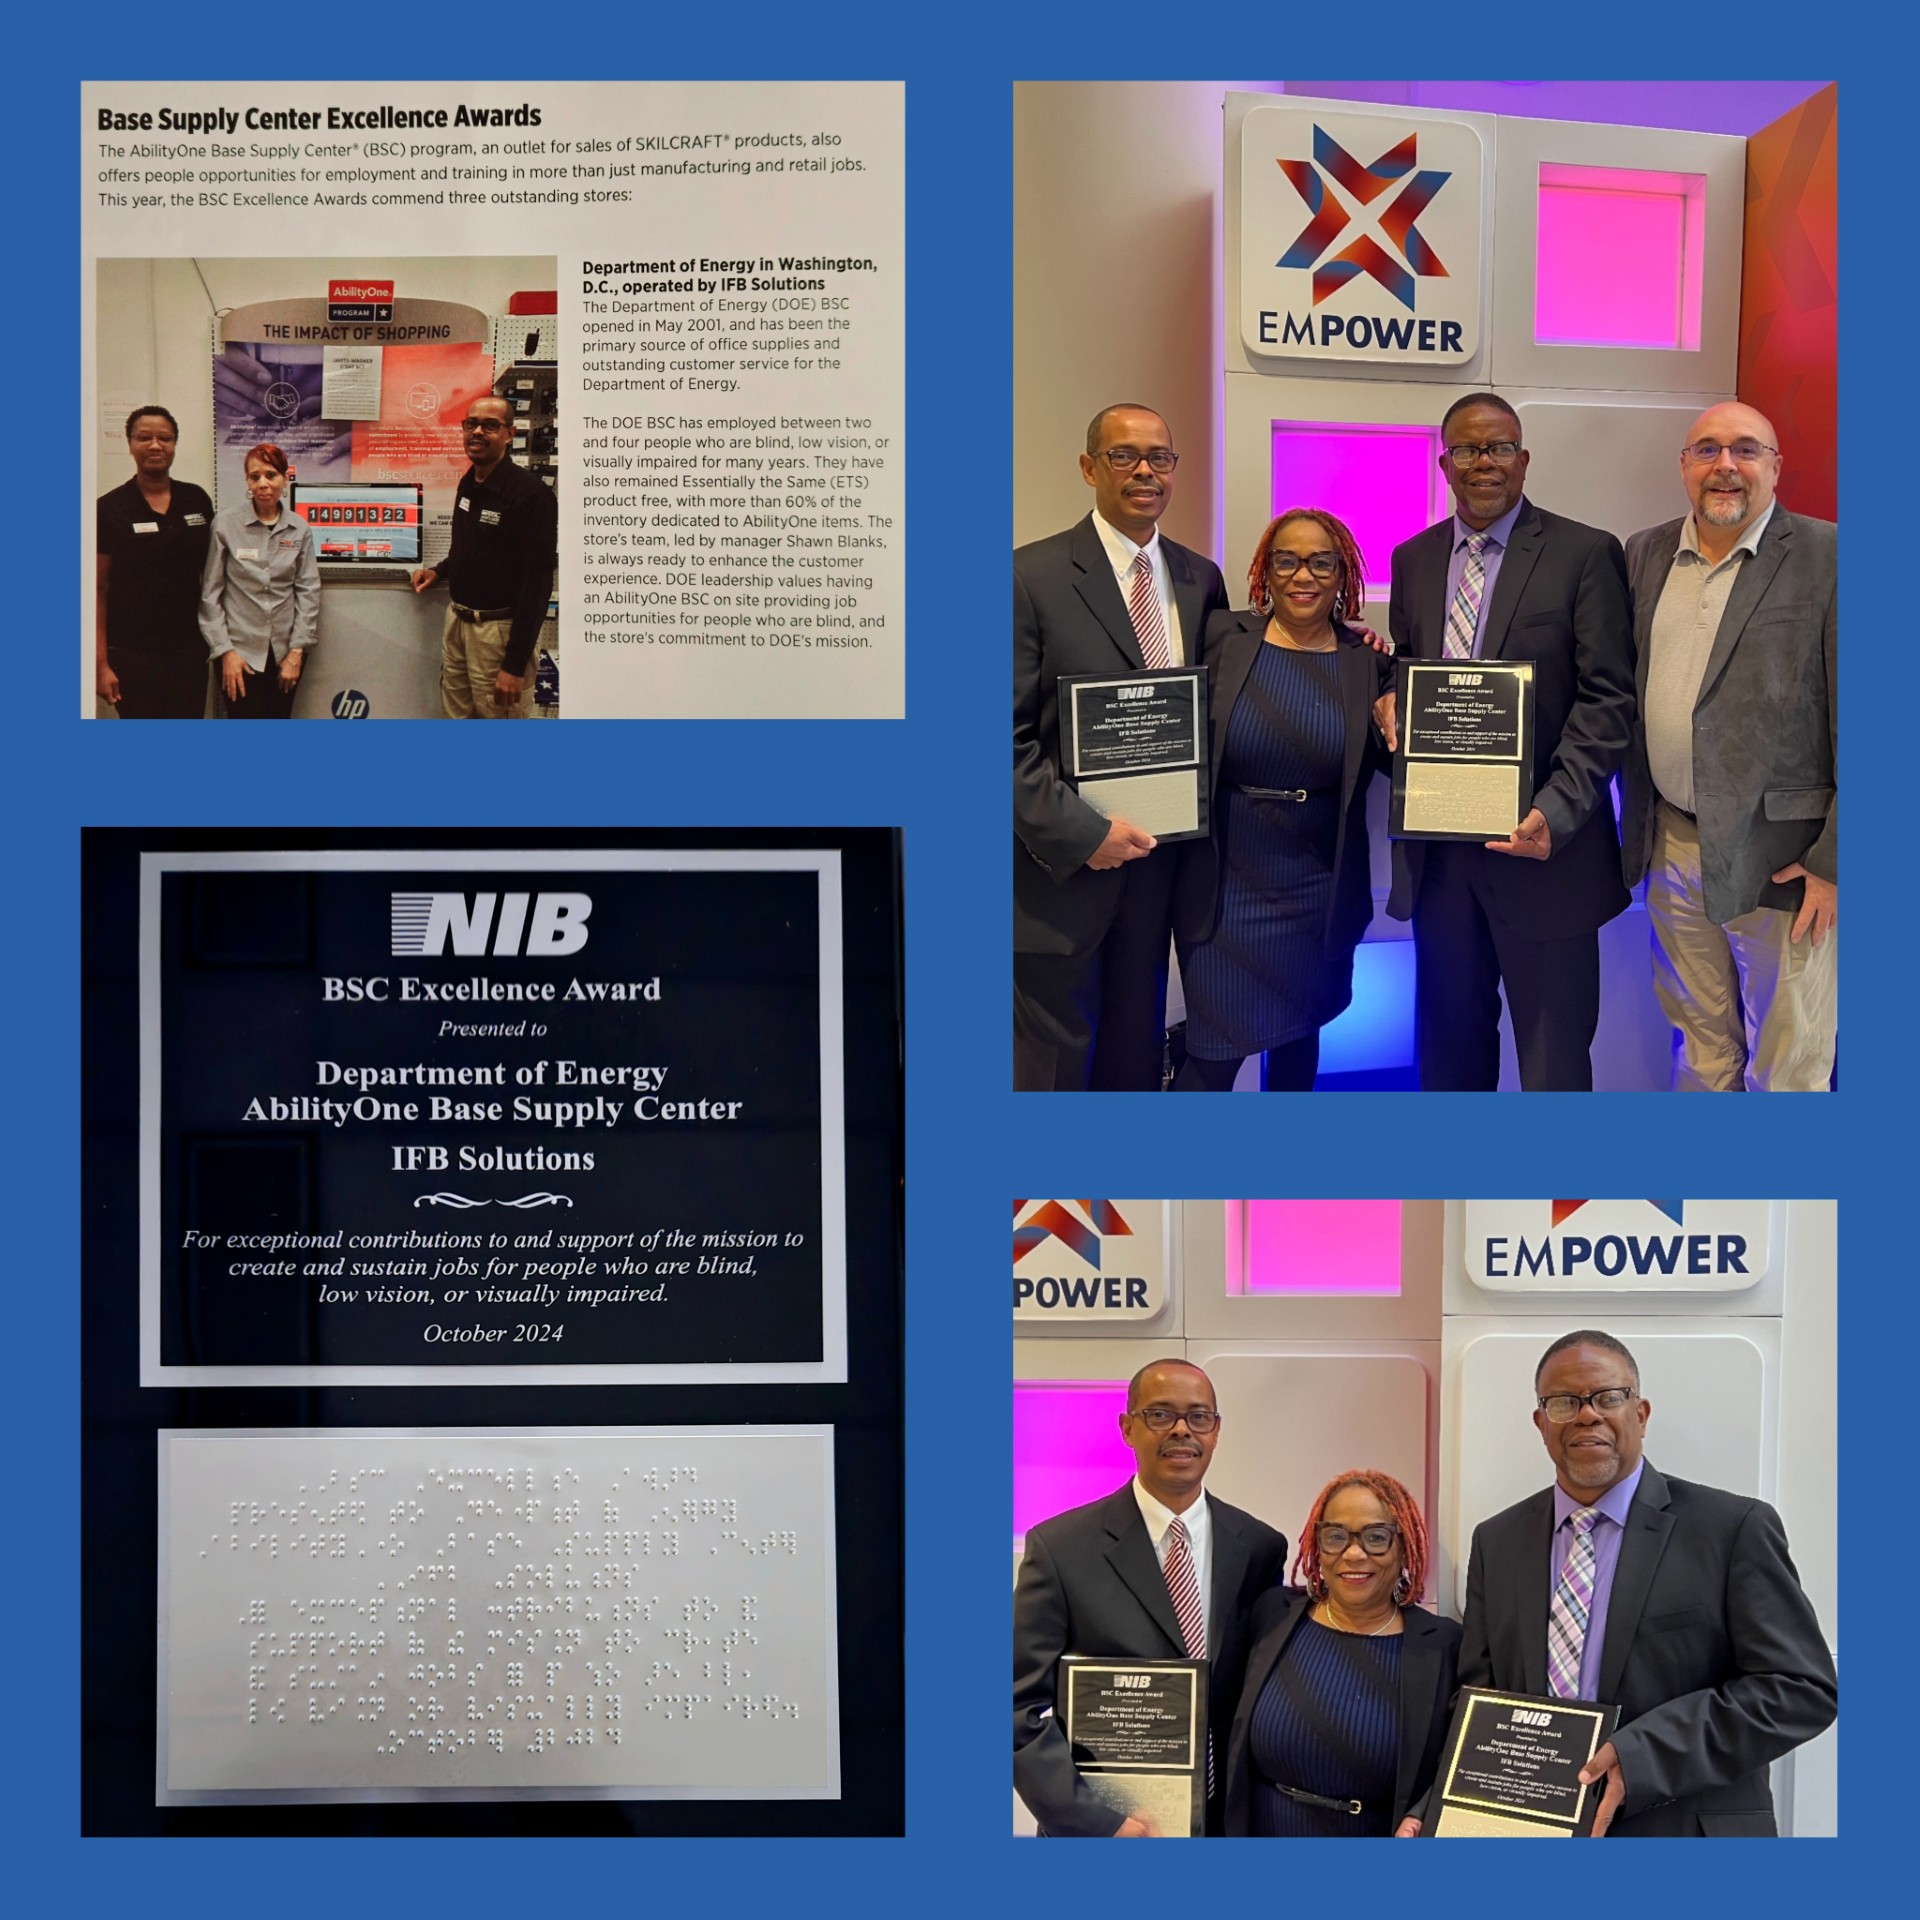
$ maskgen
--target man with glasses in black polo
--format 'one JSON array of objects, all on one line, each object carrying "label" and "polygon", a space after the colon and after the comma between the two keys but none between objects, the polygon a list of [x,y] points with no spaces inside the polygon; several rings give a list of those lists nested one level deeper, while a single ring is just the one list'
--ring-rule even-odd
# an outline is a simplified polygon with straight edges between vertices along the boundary
[{"label": "man with glasses in black polo", "polygon": [[[1627,906],[1609,785],[1628,747],[1634,701],[1630,623],[1622,549],[1613,534],[1543,511],[1523,493],[1530,459],[1516,412],[1498,395],[1474,392],[1454,402],[1442,420],[1439,463],[1455,498],[1456,513],[1394,550],[1389,621],[1397,651],[1418,659],[1531,661],[1535,703],[1533,805],[1507,836],[1484,843],[1396,840],[1390,915],[1413,921],[1416,953],[1416,1046],[1423,1089],[1494,1091],[1499,1081],[1499,1027],[1503,989],[1525,1090],[1589,1090],[1600,990],[1598,929]],[[1390,746],[1398,730],[1390,692],[1375,713]]]},{"label": "man with glasses in black polo", "polygon": [[1773,424],[1750,407],[1726,402],[1695,420],[1679,460],[1691,513],[1635,535],[1626,548],[1634,617],[1640,715],[1628,764],[1622,838],[1626,884],[1646,875],[1657,996],[1677,1036],[1671,1078],[1676,1090],[1826,1091],[1831,1084],[1837,1024],[1837,527],[1787,510],[1774,497],[1783,462]]},{"label": "man with glasses in black polo", "polygon": [[1181,852],[1121,818],[1109,818],[1083,799],[1063,777],[1057,681],[1064,674],[1117,675],[1196,662],[1207,618],[1229,604],[1215,563],[1159,535],[1158,523],[1173,495],[1178,456],[1167,423],[1151,409],[1126,403],[1101,410],[1089,425],[1080,474],[1095,496],[1093,510],[1073,528],[1017,550],[1014,556],[1014,1089],[1156,1091],[1161,1085],[1174,880]]},{"label": "man with glasses in black polo", "polygon": [[1222,1832],[1225,1739],[1240,1691],[1248,1649],[1247,1623],[1254,1602],[1285,1576],[1286,1538],[1249,1514],[1203,1494],[1202,1483],[1219,1437],[1220,1417],[1212,1384],[1203,1370],[1168,1358],[1143,1367],[1130,1383],[1119,1432],[1136,1460],[1136,1477],[1109,1496],[1049,1519],[1027,1533],[1014,1601],[1014,1776],[1016,1789],[1044,1834],[1066,1837],[1150,1837],[1150,1829],[1133,1817],[1123,1819],[1082,1782],[1055,1713],[1060,1657],[1067,1654],[1128,1659],[1209,1659],[1208,1713],[1214,1748],[1209,1774],[1206,1831]]},{"label": "man with glasses in black polo", "polygon": [[447,718],[523,718],[532,715],[534,679],[533,654],[551,597],[557,551],[557,502],[548,486],[509,458],[514,413],[507,399],[486,396],[473,402],[460,426],[470,466],[456,493],[450,553],[435,565],[415,570],[410,579],[416,594],[448,583],[452,601],[444,630],[441,684],[443,711]]},{"label": "man with glasses in black polo", "polygon": [[1618,1705],[1619,1725],[1580,1776],[1602,1790],[1594,1837],[1771,1836],[1777,1831],[1768,1777],[1770,1763],[1823,1731],[1836,1718],[1837,1681],[1824,1636],[1795,1571],[1778,1514],[1765,1503],[1661,1474],[1642,1454],[1650,1410],[1632,1353],[1610,1334],[1583,1328],[1552,1342],[1536,1368],[1534,1422],[1555,1469],[1555,1484],[1477,1526],[1473,1537],[1458,1675],[1460,1684]]}]

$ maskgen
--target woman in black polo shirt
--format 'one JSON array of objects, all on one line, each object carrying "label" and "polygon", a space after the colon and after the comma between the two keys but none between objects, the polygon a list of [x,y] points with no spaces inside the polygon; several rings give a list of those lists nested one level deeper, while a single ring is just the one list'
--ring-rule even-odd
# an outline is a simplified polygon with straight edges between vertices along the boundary
[{"label": "woman in black polo shirt", "polygon": [[213,504],[204,489],[171,476],[178,435],[177,421],[164,406],[143,406],[128,417],[127,438],[135,469],[133,479],[99,498],[97,509],[96,590],[96,691],[125,718],[202,718],[207,704],[207,651],[198,624],[200,587],[213,521]]}]

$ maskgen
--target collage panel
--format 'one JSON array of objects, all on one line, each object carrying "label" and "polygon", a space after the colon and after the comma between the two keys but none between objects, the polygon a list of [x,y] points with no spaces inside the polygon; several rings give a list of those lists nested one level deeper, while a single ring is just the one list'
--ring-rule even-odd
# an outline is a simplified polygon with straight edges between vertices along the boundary
[{"label": "collage panel", "polygon": [[1016,1200],[1013,1267],[1014,1833],[1062,1837],[1814,1837],[1838,1833],[1836,1496],[1838,1491],[1837,1206],[1801,1200],[1271,1200]]},{"label": "collage panel", "polygon": [[82,571],[83,713],[96,718],[899,718],[904,703],[904,107],[897,83],[824,83],[168,84],[140,81],[83,88],[83,490],[91,509]]},{"label": "collage panel", "polygon": [[[1015,1091],[1827,1090],[1837,1084],[1837,87],[1810,83],[1055,83],[1015,86],[1014,1083]],[[1087,287],[1113,288],[1116,321],[1088,324]]]},{"label": "collage panel", "polygon": [[903,1664],[900,837],[885,830],[97,830],[85,839],[87,993],[98,1010],[84,1054],[82,1820],[88,1834],[896,1834],[902,1829]]}]

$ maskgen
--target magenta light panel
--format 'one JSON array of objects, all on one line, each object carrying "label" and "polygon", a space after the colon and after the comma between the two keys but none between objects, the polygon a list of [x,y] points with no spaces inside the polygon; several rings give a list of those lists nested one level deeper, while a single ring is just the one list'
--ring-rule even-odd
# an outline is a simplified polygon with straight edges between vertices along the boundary
[{"label": "magenta light panel", "polygon": [[1126,1386],[1124,1381],[1016,1382],[1013,1417],[1014,1529],[1016,1539],[1040,1521],[1114,1491],[1131,1477],[1135,1462],[1118,1429],[1118,1418],[1126,1409]]},{"label": "magenta light panel", "polygon": [[1343,521],[1355,537],[1365,564],[1368,587],[1385,594],[1393,548],[1443,517],[1438,494],[1438,427],[1276,421],[1272,423],[1272,512],[1276,515],[1296,507],[1318,507]]},{"label": "magenta light panel", "polygon": [[1705,180],[1703,175],[1542,162],[1539,171],[1534,339],[1539,343],[1699,351],[1703,280]]},{"label": "magenta light panel", "polygon": [[1401,1203],[1397,1201],[1356,1201],[1261,1200],[1228,1203],[1228,1240],[1243,1235],[1244,1257],[1239,1264],[1242,1294],[1263,1296],[1400,1295]]}]

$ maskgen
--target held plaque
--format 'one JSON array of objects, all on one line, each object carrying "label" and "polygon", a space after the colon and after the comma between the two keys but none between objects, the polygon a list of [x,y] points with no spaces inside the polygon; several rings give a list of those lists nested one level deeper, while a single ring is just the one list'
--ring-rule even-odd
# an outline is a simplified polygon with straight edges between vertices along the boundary
[{"label": "held plaque", "polygon": [[1393,758],[1390,831],[1395,838],[1481,842],[1506,838],[1531,809],[1533,798],[1534,685],[1532,663],[1490,660],[1430,661],[1405,659],[1396,664],[1399,744]]},{"label": "held plaque", "polygon": [[1123,1661],[1070,1655],[1061,1658],[1057,1708],[1076,1767],[1092,1791],[1117,1813],[1144,1821],[1157,1837],[1198,1837],[1205,1832],[1208,1661],[1202,1660]]},{"label": "held plaque", "polygon": [[1198,666],[1134,673],[1119,677],[1064,675],[1058,682],[1063,763],[1068,780],[1088,803],[1107,816],[1122,818],[1161,841],[1202,838],[1209,832],[1210,753],[1207,668]]},{"label": "held plaque", "polygon": [[1483,1689],[1464,1689],[1458,1699],[1425,1828],[1428,1837],[1590,1837],[1603,1787],[1599,1781],[1583,1787],[1577,1775],[1596,1750],[1610,1738],[1619,1718],[1619,1708],[1585,1701],[1529,1696]]}]

